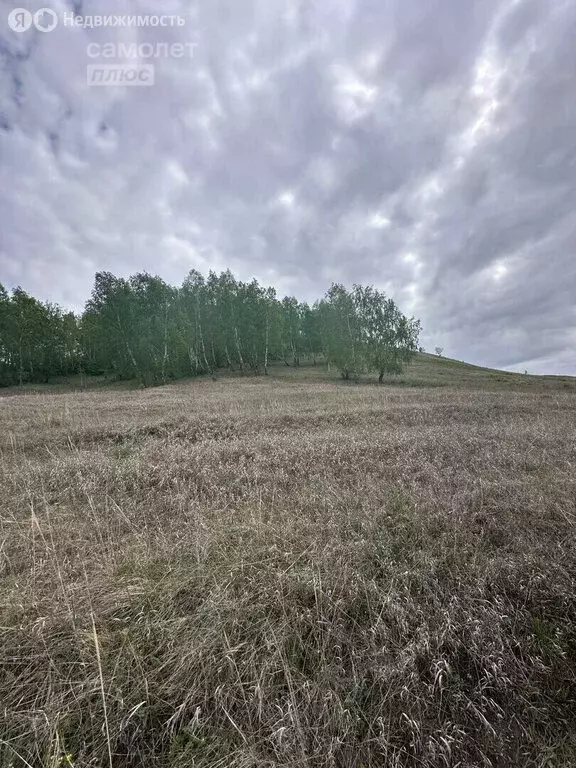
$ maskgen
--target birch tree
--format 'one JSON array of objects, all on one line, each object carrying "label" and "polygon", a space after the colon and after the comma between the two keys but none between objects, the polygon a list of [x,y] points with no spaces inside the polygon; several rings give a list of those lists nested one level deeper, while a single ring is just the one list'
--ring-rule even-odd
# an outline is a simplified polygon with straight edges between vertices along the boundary
[{"label": "birch tree", "polygon": [[401,374],[404,366],[412,360],[418,349],[418,339],[420,331],[420,323],[413,318],[408,319],[400,311],[392,299],[387,298],[385,294],[370,286],[365,287],[356,285],[353,290],[353,298],[360,327],[364,360],[367,370],[377,371],[381,384],[386,374]]},{"label": "birch tree", "polygon": [[333,284],[320,304],[319,309],[322,338],[324,353],[328,362],[332,364],[340,371],[342,378],[348,379],[359,374],[363,368],[361,331],[353,295],[341,284]]}]

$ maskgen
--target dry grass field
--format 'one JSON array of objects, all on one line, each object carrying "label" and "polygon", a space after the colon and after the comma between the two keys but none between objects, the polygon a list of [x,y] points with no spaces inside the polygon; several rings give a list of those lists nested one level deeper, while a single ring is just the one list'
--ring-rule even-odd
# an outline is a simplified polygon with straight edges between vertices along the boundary
[{"label": "dry grass field", "polygon": [[424,356],[394,385],[342,383],[322,367],[274,371],[274,376],[185,382],[148,390],[102,388],[73,393],[64,387],[0,396],[0,767],[235,768],[525,767],[567,768],[576,764],[576,381],[503,374]]}]

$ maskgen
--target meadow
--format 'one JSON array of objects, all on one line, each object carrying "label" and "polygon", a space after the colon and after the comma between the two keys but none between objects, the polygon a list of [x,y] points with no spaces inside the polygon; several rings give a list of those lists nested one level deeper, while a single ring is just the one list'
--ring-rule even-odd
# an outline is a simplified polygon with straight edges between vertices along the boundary
[{"label": "meadow", "polygon": [[344,382],[324,366],[274,367],[270,376],[218,376],[145,389],[97,383],[80,390],[67,383],[0,391],[0,767],[243,768],[501,767],[568,768],[576,765],[576,379],[502,373],[423,355],[404,373],[380,386],[372,380]]}]

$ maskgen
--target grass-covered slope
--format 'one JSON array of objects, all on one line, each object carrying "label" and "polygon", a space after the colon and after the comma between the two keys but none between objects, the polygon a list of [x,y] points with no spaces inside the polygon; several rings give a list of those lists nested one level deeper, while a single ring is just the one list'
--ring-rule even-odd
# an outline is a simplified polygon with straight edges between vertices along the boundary
[{"label": "grass-covered slope", "polygon": [[3,397],[0,402],[0,766],[222,768],[422,766],[573,766],[576,761],[576,398],[574,390],[520,375],[516,392],[497,378],[510,376],[423,355],[397,386],[330,381],[323,366],[278,370],[270,377],[196,381],[143,391],[107,390]]},{"label": "grass-covered slope", "polygon": [[[425,353],[418,353],[402,375],[388,375],[383,384],[395,386],[429,387],[450,386],[460,388],[474,388],[495,391],[541,392],[562,391],[576,392],[576,377],[527,375],[478,366],[464,362]],[[113,381],[103,376],[95,377],[74,377],[52,378],[48,384],[26,384],[22,389],[15,387],[0,389],[0,397],[12,394],[29,393],[64,393],[78,390],[91,391],[107,388],[122,390],[141,388],[136,381]],[[271,366],[272,378],[294,379],[300,384],[306,380],[338,382],[339,377],[337,369],[330,369],[320,360],[316,366],[306,359],[298,369],[277,362]],[[377,384],[377,374],[364,374],[350,384]],[[241,377],[241,371],[217,371],[218,378]]]},{"label": "grass-covered slope", "polygon": [[565,376],[541,376],[518,373],[513,373],[474,365],[464,362],[428,354],[419,354],[408,370],[408,376],[413,379],[420,380],[424,383],[432,382],[452,386],[469,386],[487,389],[510,389],[528,391],[537,389],[549,391],[555,389],[562,389],[570,391],[576,391],[576,378]]}]

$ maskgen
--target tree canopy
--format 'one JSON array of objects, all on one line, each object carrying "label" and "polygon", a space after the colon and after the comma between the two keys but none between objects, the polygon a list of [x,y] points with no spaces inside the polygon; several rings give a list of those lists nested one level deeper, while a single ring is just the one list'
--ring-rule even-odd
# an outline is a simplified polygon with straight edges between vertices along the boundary
[{"label": "tree canopy", "polygon": [[323,298],[312,306],[292,296],[279,299],[274,289],[261,286],[256,280],[241,282],[228,271],[206,277],[193,269],[179,288],[170,286],[159,277],[140,272],[125,280],[105,271],[96,274],[92,293],[80,317],[51,304],[42,303],[18,287],[10,293],[0,284],[0,385],[48,381],[50,377],[77,374],[104,375],[120,379],[137,379],[146,386],[224,369],[267,374],[272,361],[298,367],[303,359],[325,358],[345,379],[374,370],[382,381],[385,374],[400,373],[418,349],[419,321],[404,316],[391,298],[373,287],[355,285],[351,290],[334,283]]}]

